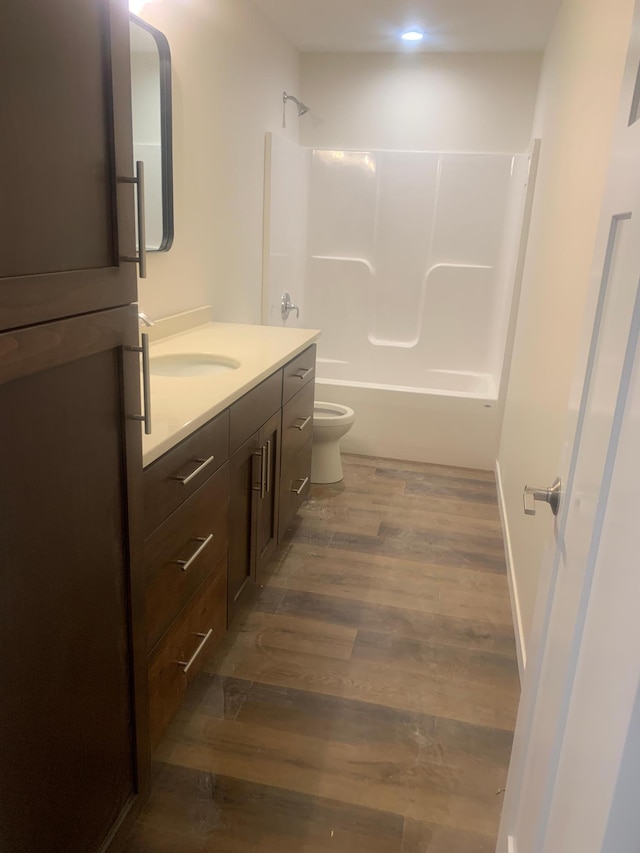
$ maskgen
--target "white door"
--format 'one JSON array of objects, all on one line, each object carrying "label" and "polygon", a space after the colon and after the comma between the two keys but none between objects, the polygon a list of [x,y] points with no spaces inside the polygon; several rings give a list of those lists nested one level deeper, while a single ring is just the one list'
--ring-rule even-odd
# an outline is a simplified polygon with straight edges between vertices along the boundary
[{"label": "white door", "polygon": [[[640,730],[635,704],[640,681],[640,116],[640,2],[636,8],[593,269],[593,286],[586,315],[585,346],[571,412],[573,445],[564,467],[565,492],[556,530],[556,547],[542,574],[510,770],[497,850],[501,853],[628,853],[640,851],[640,822],[634,794],[640,787],[640,766],[624,760]],[[544,504],[538,504],[537,512],[550,512]]]}]

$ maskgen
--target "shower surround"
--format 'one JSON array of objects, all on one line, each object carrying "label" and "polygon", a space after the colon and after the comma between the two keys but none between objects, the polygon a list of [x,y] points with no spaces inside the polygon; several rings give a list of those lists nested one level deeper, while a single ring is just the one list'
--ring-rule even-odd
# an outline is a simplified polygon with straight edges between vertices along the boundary
[{"label": "shower surround", "polygon": [[322,329],[317,365],[317,398],[349,405],[357,411],[356,423],[343,445],[352,452],[475,467],[494,467],[498,434],[498,403],[519,252],[522,246],[530,157],[526,154],[505,154],[318,150],[300,148],[275,136],[267,139],[267,176],[263,321],[280,324],[279,297],[286,289],[301,309],[298,322],[291,316],[287,323]]}]

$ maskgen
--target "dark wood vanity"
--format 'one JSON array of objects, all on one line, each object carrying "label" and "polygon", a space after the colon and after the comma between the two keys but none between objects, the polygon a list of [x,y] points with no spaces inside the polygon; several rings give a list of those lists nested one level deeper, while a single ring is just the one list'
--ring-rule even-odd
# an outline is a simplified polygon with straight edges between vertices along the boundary
[{"label": "dark wood vanity", "polygon": [[155,746],[180,703],[187,685],[226,630],[242,600],[259,580],[274,550],[309,491],[316,345],[310,346],[206,424],[147,467],[144,472],[145,570],[146,575],[151,737]]}]

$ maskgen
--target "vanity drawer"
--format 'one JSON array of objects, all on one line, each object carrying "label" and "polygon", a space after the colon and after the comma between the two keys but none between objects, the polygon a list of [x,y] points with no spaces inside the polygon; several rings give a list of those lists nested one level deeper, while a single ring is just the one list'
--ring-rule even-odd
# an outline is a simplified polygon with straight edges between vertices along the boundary
[{"label": "vanity drawer", "polygon": [[285,405],[283,409],[282,432],[282,470],[286,470],[299,451],[312,436],[315,382],[311,381],[291,399]]},{"label": "vanity drawer", "polygon": [[316,346],[312,345],[297,356],[284,367],[283,372],[283,404],[289,400],[308,382],[315,378]]},{"label": "vanity drawer", "polygon": [[230,453],[233,453],[242,446],[249,437],[263,426],[269,418],[281,408],[282,402],[282,370],[278,370],[267,379],[247,393],[230,407]]},{"label": "vanity drawer", "polygon": [[203,485],[162,523],[144,543],[144,560],[147,590],[147,624],[148,650],[153,649],[182,608],[197,590],[214,567],[227,553],[227,516],[229,500],[229,464],[225,464]]},{"label": "vanity drawer", "polygon": [[310,482],[312,447],[312,441],[308,440],[293,458],[287,468],[283,470],[280,483],[280,502],[279,513],[278,542],[283,538],[291,521],[310,493]]},{"label": "vanity drawer", "polygon": [[188,683],[200,670],[207,656],[222,638],[226,629],[226,559],[222,559],[216,566],[200,595],[196,596],[183,611],[163,639],[150,659],[149,678],[149,695],[150,729],[152,747],[156,746],[172,717],[179,707]]},{"label": "vanity drawer", "polygon": [[177,445],[145,469],[143,474],[144,494],[144,521],[145,535],[149,535],[162,521],[202,485],[229,457],[229,411],[225,411]]}]

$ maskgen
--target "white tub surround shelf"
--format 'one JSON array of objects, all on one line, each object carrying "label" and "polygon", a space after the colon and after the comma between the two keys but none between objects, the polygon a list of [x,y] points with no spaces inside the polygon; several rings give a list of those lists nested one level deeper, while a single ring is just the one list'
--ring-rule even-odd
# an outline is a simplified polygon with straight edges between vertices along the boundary
[{"label": "white tub surround shelf", "polygon": [[149,358],[182,354],[207,354],[219,356],[239,362],[240,366],[235,369],[213,375],[179,376],[151,375],[151,398],[152,434],[143,436],[143,465],[147,466],[225,409],[317,340],[321,333],[317,330],[209,322],[193,329],[151,342]]}]

